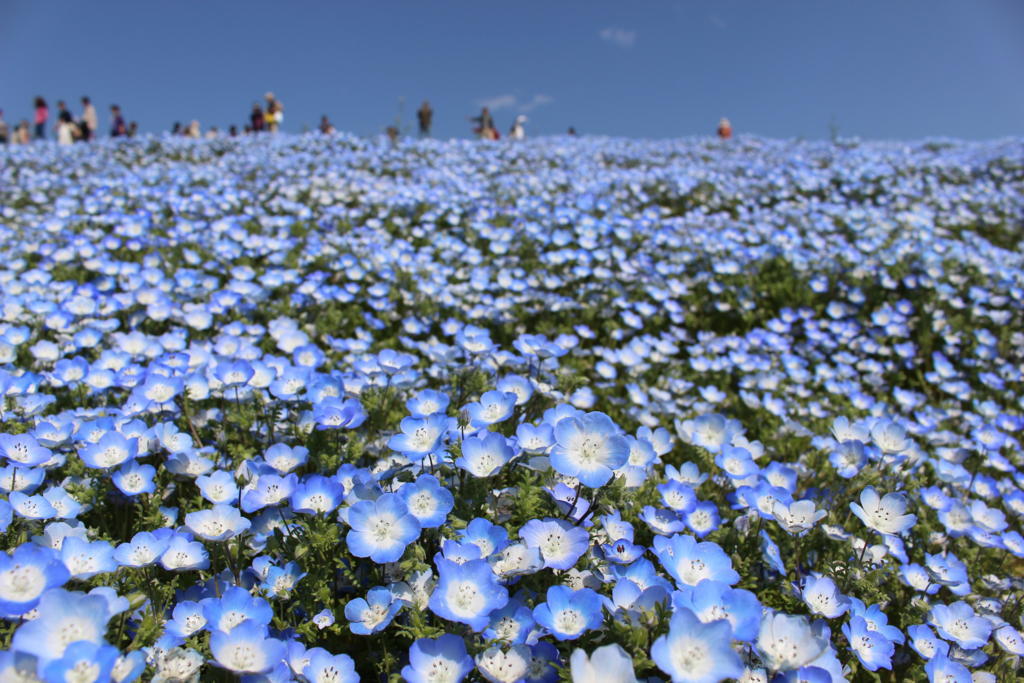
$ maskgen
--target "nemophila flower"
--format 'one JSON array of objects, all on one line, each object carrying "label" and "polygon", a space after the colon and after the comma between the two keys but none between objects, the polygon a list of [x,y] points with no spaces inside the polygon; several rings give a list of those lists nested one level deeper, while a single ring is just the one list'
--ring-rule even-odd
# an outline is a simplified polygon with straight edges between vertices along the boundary
[{"label": "nemophila flower", "polygon": [[108,469],[120,466],[125,462],[136,457],[138,450],[138,443],[136,439],[129,439],[115,431],[108,431],[97,443],[88,444],[79,450],[79,456],[88,467],[99,469]]},{"label": "nemophila flower", "polygon": [[545,423],[535,426],[529,423],[524,422],[517,427],[516,436],[519,445],[525,452],[533,454],[545,453],[555,442],[554,430],[552,425]]},{"label": "nemophila flower", "polygon": [[998,646],[1005,652],[1016,657],[1024,656],[1024,638],[1019,631],[1008,624],[996,627],[993,633],[993,638]]},{"label": "nemophila flower", "polygon": [[702,538],[718,528],[720,523],[720,514],[717,505],[710,501],[703,501],[697,503],[693,509],[683,515],[687,528],[691,530],[697,537]]},{"label": "nemophila flower", "polygon": [[773,515],[781,527],[790,534],[801,534],[813,528],[815,524],[827,515],[827,510],[817,510],[813,500],[801,500],[788,503],[777,501],[773,508]]},{"label": "nemophila flower", "polygon": [[8,499],[14,514],[27,520],[42,520],[51,519],[57,516],[57,511],[43,495],[27,495],[19,491],[9,493]]},{"label": "nemophila flower", "polygon": [[504,549],[509,543],[508,532],[503,526],[495,524],[484,518],[477,517],[470,521],[464,529],[459,533],[459,540],[474,545],[480,549],[481,557],[485,558]]},{"label": "nemophila flower", "polygon": [[523,405],[530,399],[534,392],[534,387],[530,380],[520,375],[511,374],[503,376],[496,384],[496,390],[505,393],[511,393],[516,396],[515,405]]},{"label": "nemophila flower", "polygon": [[166,404],[172,401],[183,390],[183,382],[181,378],[161,375],[154,373],[148,373],[144,382],[135,388],[134,392],[145,400],[157,404]]},{"label": "nemophila flower", "polygon": [[457,635],[447,634],[435,639],[420,638],[413,643],[409,651],[409,663],[401,671],[402,678],[409,683],[460,683],[474,667],[474,660],[468,655],[464,640]]},{"label": "nemophila flower", "polygon": [[852,616],[849,623],[843,625],[842,630],[848,641],[851,648],[863,666],[870,671],[875,671],[880,668],[891,669],[891,660],[895,650],[894,643],[877,631],[868,628],[867,622],[860,616]]},{"label": "nemophila flower", "polygon": [[951,500],[946,507],[938,512],[939,521],[943,524],[947,534],[953,537],[958,537],[966,535],[973,529],[975,525],[968,508],[961,501]]},{"label": "nemophila flower", "polygon": [[533,613],[534,620],[560,641],[576,639],[588,631],[599,628],[602,622],[602,604],[600,596],[592,589],[586,588],[575,590],[563,585],[553,585],[548,588],[545,601],[534,608]]},{"label": "nemophila flower", "polygon": [[541,520],[531,520],[520,528],[519,534],[528,547],[539,549],[545,567],[564,570],[573,567],[589,546],[590,537],[586,530],[572,525],[564,520],[548,518]]},{"label": "nemophila flower", "polygon": [[660,670],[668,674],[674,683],[713,683],[726,679],[739,677],[744,669],[739,656],[731,646],[732,636],[730,622],[723,620],[704,623],[691,611],[681,606],[674,612],[670,621],[668,633],[657,638],[651,646],[651,657]]},{"label": "nemophila flower", "polygon": [[215,470],[210,474],[197,477],[195,483],[204,499],[214,504],[231,503],[237,503],[239,490],[234,477],[231,473],[223,470]]},{"label": "nemophila flower", "polygon": [[329,627],[335,623],[335,617],[333,612],[329,609],[326,608],[312,617],[311,621],[316,625],[319,630],[322,630]]},{"label": "nemophila flower", "polygon": [[115,683],[132,683],[141,676],[146,667],[146,662],[145,653],[141,650],[136,650],[117,657],[111,670],[111,680]]},{"label": "nemophila flower", "polygon": [[355,399],[340,400],[336,399],[326,399],[316,404],[313,409],[313,418],[316,424],[316,429],[320,430],[345,428],[346,429],[356,429],[365,422],[367,415],[360,402]]},{"label": "nemophila flower", "polygon": [[304,480],[296,487],[291,496],[291,507],[296,512],[310,514],[327,513],[337,508],[344,499],[344,490],[342,485],[336,481],[320,475],[311,475]]},{"label": "nemophila flower", "polygon": [[974,500],[969,508],[972,520],[985,531],[992,533],[999,533],[1006,529],[1008,525],[1005,515],[1001,510],[986,506],[982,501]]},{"label": "nemophila flower", "polygon": [[142,567],[151,565],[157,562],[169,546],[173,532],[169,529],[163,529],[155,532],[140,532],[134,535],[131,541],[120,544],[115,548],[114,557],[118,564],[125,567]]},{"label": "nemophila flower", "polygon": [[732,567],[731,559],[718,544],[710,542],[699,542],[690,535],[676,535],[669,538],[656,537],[654,543],[656,554],[661,563],[678,584],[694,586],[707,579],[722,582],[728,585],[733,585],[741,579]]},{"label": "nemophila flower", "polygon": [[61,658],[72,643],[84,642],[98,645],[103,643],[109,618],[106,600],[102,596],[67,591],[57,588],[45,592],[38,603],[36,619],[22,623],[15,632],[10,646],[13,650],[35,656],[42,662],[47,663]]},{"label": "nemophila flower", "polygon": [[586,486],[593,488],[601,487],[611,479],[613,471],[623,466],[628,459],[629,453],[628,443],[608,416],[597,411],[559,421],[554,428],[556,443],[550,454],[552,467],[562,475],[575,477]]},{"label": "nemophila flower", "polygon": [[345,607],[345,617],[350,622],[349,626],[352,633],[360,635],[369,635],[385,629],[406,603],[394,595],[390,589],[383,587],[377,587],[372,589],[367,593],[366,598],[356,598],[348,602]]},{"label": "nemophila flower", "polygon": [[981,648],[987,643],[993,628],[990,621],[976,614],[969,604],[962,601],[958,601],[950,605],[938,604],[933,606],[929,614],[929,623],[935,627],[939,635],[948,640],[954,641],[958,645],[966,650]]},{"label": "nemophila flower", "polygon": [[442,440],[447,432],[449,424],[449,418],[442,413],[436,413],[420,419],[413,417],[403,418],[400,424],[401,433],[396,434],[389,439],[388,444],[389,448],[403,454],[412,460],[419,461],[441,449]]},{"label": "nemophila flower", "polygon": [[728,419],[718,413],[703,415],[692,420],[677,423],[676,428],[678,433],[689,442],[716,454],[725,446],[731,443],[734,436],[742,434],[743,429],[738,421]]},{"label": "nemophila flower", "polygon": [[520,600],[513,598],[503,607],[491,612],[488,627],[483,631],[482,636],[485,640],[499,640],[509,643],[524,643],[530,635],[535,625],[531,610],[523,604]]},{"label": "nemophila flower", "polygon": [[472,560],[461,564],[436,556],[435,561],[439,578],[436,586],[429,599],[429,609],[442,618],[467,624],[475,631],[481,631],[488,625],[491,612],[504,606],[508,601],[508,591],[500,585],[488,562],[484,560]]},{"label": "nemophila flower", "polygon": [[424,389],[406,402],[406,406],[409,411],[411,416],[415,418],[421,418],[438,413],[444,413],[450,403],[450,399],[447,394],[430,389]]},{"label": "nemophila flower", "polygon": [[901,453],[910,447],[911,443],[906,434],[906,429],[893,421],[882,419],[875,422],[870,429],[870,435],[875,444],[885,453]]},{"label": "nemophila flower", "polygon": [[156,487],[154,480],[157,471],[152,465],[139,463],[135,461],[129,461],[111,475],[111,480],[121,493],[126,496],[131,497],[154,492]]},{"label": "nemophila flower", "polygon": [[356,683],[360,680],[355,668],[355,662],[348,654],[333,655],[320,648],[312,648],[309,660],[302,669],[301,673],[305,680],[311,683]]},{"label": "nemophila flower", "polygon": [[210,650],[216,664],[221,667],[236,673],[265,673],[279,664],[285,657],[285,645],[279,640],[267,637],[267,627],[252,621],[244,621],[227,633],[218,630],[212,631],[210,638]]},{"label": "nemophila flower", "polygon": [[454,506],[454,496],[437,478],[429,474],[419,475],[415,482],[406,484],[399,489],[398,493],[405,503],[410,514],[416,518],[422,528],[435,528],[443,525]]},{"label": "nemophila flower", "polygon": [[211,509],[206,509],[188,513],[185,517],[185,527],[193,534],[208,541],[225,541],[250,528],[251,522],[242,516],[239,510],[233,506],[222,504],[217,504]]},{"label": "nemophila flower", "polygon": [[282,443],[276,443],[268,448],[264,453],[263,460],[280,475],[284,475],[305,464],[308,458],[309,452],[305,447],[299,446],[292,447]]},{"label": "nemophila flower", "polygon": [[932,658],[938,654],[944,656],[949,653],[949,645],[937,636],[927,625],[918,624],[907,627],[907,633],[910,639],[910,645],[921,657],[927,660]]},{"label": "nemophila flower", "polygon": [[468,437],[461,442],[462,456],[455,461],[455,465],[476,477],[489,477],[500,471],[502,467],[514,457],[514,452],[502,435],[491,431],[484,438]]},{"label": "nemophila flower", "polygon": [[4,457],[10,463],[25,467],[34,467],[44,464],[52,458],[53,454],[49,449],[41,445],[34,436],[27,434],[12,435],[8,434],[0,434],[0,456]]},{"label": "nemophila flower", "polygon": [[350,552],[357,557],[368,557],[377,563],[394,562],[401,558],[407,545],[415,540],[420,534],[420,525],[416,518],[410,514],[401,497],[396,494],[385,494],[372,501],[361,501],[351,506],[348,512],[348,523],[352,528],[345,537]]},{"label": "nemophila flower", "polygon": [[492,683],[514,683],[523,679],[528,671],[531,657],[531,650],[529,646],[522,644],[513,644],[506,649],[496,645],[488,648],[476,656],[476,666],[481,675],[488,681]]},{"label": "nemophila flower", "polygon": [[517,397],[514,393],[492,390],[482,394],[479,401],[467,404],[463,409],[469,414],[470,426],[474,429],[481,429],[503,421],[511,416],[516,404]]},{"label": "nemophila flower", "polygon": [[851,478],[857,475],[867,462],[864,444],[859,441],[842,441],[830,454],[829,461],[836,470],[839,476],[845,479]]},{"label": "nemophila flower", "polygon": [[37,606],[42,595],[49,589],[62,586],[70,579],[70,574],[58,555],[51,548],[44,548],[34,544],[24,544],[17,547],[11,556],[0,552],[0,615],[10,618],[22,615]]},{"label": "nemophila flower", "polygon": [[160,557],[159,564],[168,571],[185,571],[209,568],[209,554],[200,542],[192,540],[190,536],[177,534],[170,538],[167,548]]},{"label": "nemophila flower", "polygon": [[30,493],[36,490],[42,482],[46,475],[46,471],[41,468],[29,468],[14,466],[0,467],[0,491],[8,494],[14,491],[25,493]]},{"label": "nemophila flower", "polygon": [[267,627],[273,617],[273,609],[265,599],[251,595],[246,589],[235,586],[231,586],[224,590],[221,597],[202,601],[205,616],[211,631],[230,632],[245,622],[252,622],[262,627]]},{"label": "nemophila flower", "polygon": [[710,623],[720,620],[727,620],[731,627],[733,639],[745,642],[752,642],[757,636],[760,624],[762,607],[756,596],[747,590],[732,588],[721,581],[705,580],[694,586],[685,585],[673,595],[673,606],[691,610],[702,622]]},{"label": "nemophila flower", "polygon": [[88,642],[74,642],[67,647],[62,657],[46,664],[42,672],[47,681],[74,681],[84,683],[99,683],[109,680],[116,660],[120,654],[117,649],[104,643]]},{"label": "nemophila flower", "polygon": [[926,569],[922,566],[916,563],[907,563],[900,566],[900,578],[901,582],[918,591],[922,591],[929,595],[933,595],[938,592],[940,585],[934,582]]},{"label": "nemophila flower", "polygon": [[632,659],[626,651],[616,644],[611,644],[596,648],[589,656],[584,650],[579,648],[573,651],[570,660],[570,670],[572,683],[637,683]]},{"label": "nemophila flower", "polygon": [[811,612],[829,618],[837,618],[848,610],[848,601],[835,584],[831,578],[824,576],[813,574],[804,580],[801,596]]},{"label": "nemophila flower", "polygon": [[635,544],[625,539],[617,539],[610,543],[602,544],[600,547],[603,557],[608,561],[617,564],[630,564],[638,558],[642,556],[646,550],[645,546]]},{"label": "nemophila flower", "polygon": [[737,480],[744,479],[758,472],[759,468],[752,458],[750,453],[746,449],[727,445],[723,445],[715,458],[715,462],[730,479]]},{"label": "nemophila flower", "polygon": [[930,681],[946,683],[969,683],[975,680],[967,667],[951,659],[945,654],[940,653],[931,658],[925,665],[925,671]]},{"label": "nemophila flower", "polygon": [[84,580],[102,573],[116,571],[117,563],[114,557],[114,548],[109,542],[100,540],[91,542],[73,536],[65,538],[60,549],[60,558],[73,578]]},{"label": "nemophila flower", "polygon": [[274,474],[260,474],[256,480],[255,486],[244,491],[242,496],[241,507],[244,512],[251,513],[266,507],[273,507],[289,499],[293,494],[298,482],[297,476],[293,473],[282,477]]},{"label": "nemophila flower", "polygon": [[954,589],[959,586],[967,584],[969,580],[967,566],[952,553],[938,554],[933,555],[925,553],[925,568],[932,581],[943,586],[947,586]]},{"label": "nemophila flower", "polygon": [[670,480],[663,484],[660,484],[657,488],[665,505],[678,513],[686,513],[694,509],[697,503],[697,498],[693,488],[688,485],[675,480]]},{"label": "nemophila flower", "polygon": [[907,530],[915,524],[917,519],[915,515],[905,514],[906,508],[906,500],[903,494],[891,493],[880,498],[872,486],[868,486],[861,493],[860,504],[850,502],[850,509],[867,527],[884,534],[900,534]]},{"label": "nemophila flower", "polygon": [[829,646],[829,640],[824,622],[809,623],[806,617],[773,612],[769,612],[762,616],[756,646],[757,651],[765,665],[770,669],[778,671],[792,671],[810,664],[819,658]]},{"label": "nemophila flower", "polygon": [[849,608],[851,619],[855,616],[864,618],[867,629],[881,633],[887,639],[902,644],[906,638],[898,627],[888,624],[888,617],[878,604],[867,606],[856,597],[849,597]]},{"label": "nemophila flower", "polygon": [[666,536],[680,532],[686,528],[686,523],[674,511],[657,508],[647,505],[642,509],[639,518],[646,523],[652,532],[662,536]]},{"label": "nemophila flower", "polygon": [[183,640],[204,629],[207,624],[207,619],[204,613],[204,606],[198,602],[184,600],[177,603],[172,612],[172,618],[165,623],[165,632]]}]

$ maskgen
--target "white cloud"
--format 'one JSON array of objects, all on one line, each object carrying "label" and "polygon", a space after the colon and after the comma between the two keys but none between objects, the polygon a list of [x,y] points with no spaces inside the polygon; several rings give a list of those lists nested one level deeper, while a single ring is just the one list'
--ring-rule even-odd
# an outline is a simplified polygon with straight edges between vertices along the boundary
[{"label": "white cloud", "polygon": [[488,108],[493,111],[515,107],[517,103],[517,97],[512,94],[504,94],[477,101],[479,106]]},{"label": "white cloud", "polygon": [[486,107],[492,111],[499,111],[505,109],[509,109],[525,113],[546,105],[552,103],[554,98],[545,94],[535,94],[531,98],[521,101],[515,94],[504,94],[479,100],[477,104],[482,107]]},{"label": "white cloud", "polygon": [[600,31],[598,35],[603,40],[619,47],[624,48],[628,48],[633,46],[637,37],[637,32],[616,27],[608,27]]},{"label": "white cloud", "polygon": [[555,99],[553,97],[543,94],[535,94],[532,99],[527,102],[520,105],[519,109],[524,112],[527,112],[542,106],[552,103]]}]

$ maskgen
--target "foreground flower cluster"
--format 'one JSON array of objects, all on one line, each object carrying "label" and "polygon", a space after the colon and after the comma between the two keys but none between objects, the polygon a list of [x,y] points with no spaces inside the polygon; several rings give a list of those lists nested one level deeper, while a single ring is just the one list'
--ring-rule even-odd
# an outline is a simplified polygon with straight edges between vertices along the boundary
[{"label": "foreground flower cluster", "polygon": [[346,136],[205,142],[149,139],[68,149],[0,150],[0,534],[0,681],[460,681],[675,681],[1014,680],[1024,653],[1024,457],[1024,257],[1018,247],[1024,212],[1022,142],[918,144],[581,140],[549,139],[514,145],[427,141],[390,146]]}]

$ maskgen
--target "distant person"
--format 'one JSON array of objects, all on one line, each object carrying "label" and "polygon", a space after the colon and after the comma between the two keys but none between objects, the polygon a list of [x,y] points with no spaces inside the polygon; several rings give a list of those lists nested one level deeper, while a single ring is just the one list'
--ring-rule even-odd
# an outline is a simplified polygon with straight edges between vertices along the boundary
[{"label": "distant person", "polygon": [[46,125],[48,120],[49,114],[48,108],[45,99],[41,97],[36,97],[34,101],[35,110],[34,113],[34,138],[37,140],[43,140],[46,136]]},{"label": "distant person", "polygon": [[62,100],[58,100],[57,105],[58,114],[57,115],[57,121],[67,120],[71,121],[73,118],[70,112],[67,107],[66,102]]},{"label": "distant person", "polygon": [[123,137],[127,135],[127,126],[121,112],[120,106],[115,104],[110,107],[112,120],[110,137],[115,138]]},{"label": "distant person", "polygon": [[230,124],[228,133],[229,137],[236,137],[238,134],[238,129],[236,125],[231,125]]},{"label": "distant person", "polygon": [[567,131],[567,135],[571,136],[575,136],[578,134],[577,133],[576,129],[572,126],[570,126]]},{"label": "distant person", "polygon": [[4,119],[3,114],[3,110],[0,110],[0,145],[4,145],[8,144],[10,131],[8,125]]},{"label": "distant person", "polygon": [[82,114],[79,124],[83,140],[92,140],[95,136],[98,130],[98,116],[95,107],[88,96],[82,96],[81,101],[83,108]]},{"label": "distant person", "polygon": [[473,130],[481,139],[490,140],[496,140],[499,136],[495,127],[493,119],[489,111],[489,107],[483,107],[479,116],[470,118],[478,125]]},{"label": "distant person", "polygon": [[526,136],[524,124],[528,120],[526,116],[522,114],[518,114],[515,119],[509,133],[509,138],[515,140],[523,140]]},{"label": "distant person", "polygon": [[732,137],[732,127],[730,121],[724,117],[720,119],[717,130],[717,134],[720,139],[727,140]]},{"label": "distant person", "polygon": [[69,112],[65,109],[59,116],[56,128],[57,140],[59,145],[70,145],[74,143],[80,133]]},{"label": "distant person", "polygon": [[29,144],[31,139],[30,132],[30,125],[28,119],[22,119],[15,131],[14,139],[13,140],[15,144]]},{"label": "distant person", "polygon": [[127,136],[130,138],[135,138],[138,133],[138,125],[137,121],[131,121],[128,126],[127,131]]},{"label": "distant person", "polygon": [[431,132],[433,114],[433,110],[428,100],[424,100],[421,106],[417,112],[417,116],[419,127],[419,134],[422,136],[430,136]]},{"label": "distant person", "polygon": [[265,121],[267,130],[272,133],[278,132],[283,121],[283,105],[279,99],[271,92],[265,93],[266,107]]},{"label": "distant person", "polygon": [[205,135],[205,139],[210,140],[216,139],[219,135],[219,129],[215,126],[211,126]]},{"label": "distant person", "polygon": [[262,108],[258,102],[253,104],[250,116],[250,126],[251,132],[256,133],[262,132],[265,127],[265,118]]},{"label": "distant person", "polygon": [[170,133],[173,136],[179,136],[182,132],[182,128],[181,123],[176,121],[172,126]]},{"label": "distant person", "polygon": [[193,139],[199,139],[201,136],[201,131],[199,122],[196,120],[192,120],[190,124],[186,128],[184,132],[185,137]]},{"label": "distant person", "polygon": [[398,127],[394,125],[389,125],[385,131],[387,136],[392,144],[396,144],[398,140],[399,136],[399,131]]},{"label": "distant person", "polygon": [[329,135],[333,134],[337,131],[334,126],[330,121],[327,115],[323,115],[320,122],[319,127],[319,131],[325,135]]}]

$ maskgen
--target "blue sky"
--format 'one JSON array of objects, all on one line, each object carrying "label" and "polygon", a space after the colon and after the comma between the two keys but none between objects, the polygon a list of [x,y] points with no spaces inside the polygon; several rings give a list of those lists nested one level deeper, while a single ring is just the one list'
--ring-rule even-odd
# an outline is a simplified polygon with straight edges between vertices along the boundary
[{"label": "blue sky", "polygon": [[909,139],[938,136],[980,139],[1024,134],[1024,3],[1020,0],[903,0],[513,1],[493,2],[435,1],[328,2],[265,0],[41,2],[32,0],[0,1],[0,105],[9,121],[30,117],[33,96],[68,100],[77,114],[81,94],[92,95],[106,130],[109,103],[116,101],[143,131],[167,130],[173,122],[197,119],[205,126],[243,124],[252,103],[271,89],[285,102],[285,129],[297,132],[327,113],[338,128],[362,135],[378,134],[397,118],[404,97],[404,123],[411,130],[414,110],[428,97],[435,108],[435,136],[467,136],[468,117],[489,101],[503,133],[517,112],[528,114],[530,135],[561,133],[571,124],[582,133],[650,137],[710,134],[721,116],[730,116],[737,131],[776,137],[828,138],[833,122],[841,135]]}]

